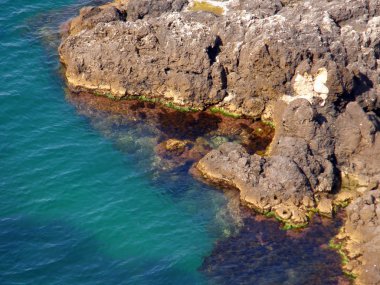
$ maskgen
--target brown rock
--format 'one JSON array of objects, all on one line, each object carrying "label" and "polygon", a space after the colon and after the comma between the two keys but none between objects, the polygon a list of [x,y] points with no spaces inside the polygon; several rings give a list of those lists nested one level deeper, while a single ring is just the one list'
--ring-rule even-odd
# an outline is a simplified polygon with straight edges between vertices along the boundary
[{"label": "brown rock", "polygon": [[380,201],[380,190],[372,190],[365,193],[360,197],[356,198],[347,208],[347,219],[339,237],[345,240],[344,245],[344,249],[348,251],[349,262],[346,266],[347,270],[352,272],[358,276],[354,283],[359,285],[370,284],[380,284],[380,223],[379,219],[380,215],[379,205]]},{"label": "brown rock", "polygon": [[169,152],[179,154],[183,153],[188,146],[192,144],[191,143],[190,141],[174,139],[170,139],[162,143],[165,150]]},{"label": "brown rock", "polygon": [[231,143],[225,143],[217,150],[212,151],[199,161],[197,165],[198,170],[207,178],[217,183],[222,183],[230,185],[240,190],[240,197],[243,202],[249,206],[262,212],[274,211],[280,217],[288,222],[299,225],[307,222],[307,210],[313,207],[314,203],[313,193],[309,185],[306,177],[295,162],[289,158],[282,156],[275,156],[263,159],[256,155],[250,156],[241,146]]},{"label": "brown rock", "polygon": [[[116,98],[135,94],[158,98],[177,104],[200,108],[216,105],[230,111],[259,118],[271,104],[280,99],[292,100],[298,96],[307,97],[310,101],[334,103],[351,91],[358,95],[368,107],[367,100],[376,77],[377,36],[379,32],[374,19],[366,23],[366,18],[375,16],[379,12],[374,1],[369,6],[358,0],[347,2],[350,10],[340,1],[305,2],[297,1],[289,5],[280,1],[227,1],[225,14],[220,17],[201,12],[195,13],[187,9],[188,0],[143,1],[133,0],[97,8],[84,8],[79,16],[70,23],[70,34],[62,43],[60,50],[61,61],[67,66],[66,76],[72,90],[86,89],[102,93],[112,93]],[[305,94],[295,92],[294,83],[299,75],[315,80],[320,70],[326,70],[326,82],[317,84]],[[326,94],[317,93],[325,88],[329,89]],[[376,109],[376,101],[370,107]],[[354,22],[363,24],[349,25]],[[360,57],[356,55],[366,53]]]},{"label": "brown rock", "polygon": [[363,191],[366,189],[370,182],[375,183],[380,180],[380,140],[378,118],[371,113],[367,113],[361,108],[359,104],[355,102],[351,102],[347,106],[346,110],[338,117],[335,123],[336,135],[335,151],[338,163],[343,172],[351,175],[357,180]]},{"label": "brown rock", "polygon": [[317,210],[318,208],[319,213],[325,216],[332,217],[333,211],[333,207],[332,200],[328,198],[324,197],[318,202]]}]

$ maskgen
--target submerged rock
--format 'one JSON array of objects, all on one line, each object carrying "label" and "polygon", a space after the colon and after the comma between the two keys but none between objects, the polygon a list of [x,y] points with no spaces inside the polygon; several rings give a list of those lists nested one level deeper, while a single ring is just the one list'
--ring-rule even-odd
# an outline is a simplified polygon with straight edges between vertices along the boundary
[{"label": "submerged rock", "polygon": [[161,147],[166,151],[172,153],[176,155],[180,155],[181,154],[188,148],[191,143],[190,141],[174,139],[168,139],[168,140],[160,144],[160,149]]},{"label": "submerged rock", "polygon": [[341,268],[339,255],[328,247],[329,240],[336,234],[341,224],[340,219],[330,220],[324,220],[317,216],[309,228],[295,231],[285,231],[280,229],[275,220],[262,219],[258,216],[250,216],[243,218],[241,230],[236,234],[218,241],[210,255],[205,258],[200,270],[216,284],[253,284],[257,285],[276,284],[284,284],[301,285],[308,284],[319,285],[334,284],[347,285],[351,283],[344,275]]},{"label": "submerged rock", "polygon": [[161,163],[157,167],[166,169],[178,167],[182,165],[197,162],[210,151],[226,141],[233,141],[240,142],[249,153],[263,153],[272,140],[274,131],[272,127],[257,121],[247,118],[233,118],[224,116],[218,113],[206,112],[180,112],[175,109],[150,102],[135,100],[112,100],[103,96],[95,96],[84,93],[77,94],[69,93],[67,97],[70,102],[75,105],[80,113],[90,117],[96,117],[98,113],[105,114],[114,120],[114,124],[123,128],[133,128],[145,141],[144,132],[140,134],[139,129],[149,129],[149,134],[154,136],[153,147]]}]

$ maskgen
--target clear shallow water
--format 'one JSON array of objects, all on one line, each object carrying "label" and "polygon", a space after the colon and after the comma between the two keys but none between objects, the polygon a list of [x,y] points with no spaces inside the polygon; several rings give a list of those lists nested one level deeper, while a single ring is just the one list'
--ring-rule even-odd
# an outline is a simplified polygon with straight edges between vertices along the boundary
[{"label": "clear shallow water", "polygon": [[77,1],[62,1],[0,0],[0,174],[0,284],[204,284],[204,277],[197,270],[205,256],[211,251],[214,240],[222,235],[223,227],[216,222],[217,211],[225,205],[225,199],[222,194],[196,182],[185,174],[178,173],[181,183],[165,182],[164,178],[157,179],[156,174],[152,167],[152,151],[149,142],[131,145],[127,142],[135,142],[132,131],[124,135],[125,144],[120,143],[124,134],[119,131],[117,137],[100,118],[91,121],[79,115],[65,99],[64,86],[59,76],[59,66],[55,51],[55,38],[50,29],[78,8]]},{"label": "clear shallow water", "polygon": [[[313,274],[331,277],[329,284],[336,284],[336,276],[342,275],[338,268],[339,258],[324,247],[332,233],[318,232],[311,238],[289,242],[290,237],[280,231],[277,223],[248,218],[243,231],[232,238],[222,239],[235,231],[240,221],[231,216],[238,207],[231,204],[222,193],[196,181],[187,174],[187,167],[162,172],[153,151],[156,135],[155,130],[130,122],[122,123],[119,117],[73,106],[66,100],[63,83],[59,74],[60,67],[56,55],[58,25],[77,12],[79,6],[91,2],[72,0],[0,0],[0,152],[0,284],[195,284],[231,284],[231,280],[238,280],[239,284],[273,284],[304,284],[305,280],[310,284],[324,284],[308,277]],[[330,263],[332,270],[322,269],[325,262]],[[303,250],[302,259],[290,258],[297,255]],[[215,249],[215,242],[221,240]]]}]

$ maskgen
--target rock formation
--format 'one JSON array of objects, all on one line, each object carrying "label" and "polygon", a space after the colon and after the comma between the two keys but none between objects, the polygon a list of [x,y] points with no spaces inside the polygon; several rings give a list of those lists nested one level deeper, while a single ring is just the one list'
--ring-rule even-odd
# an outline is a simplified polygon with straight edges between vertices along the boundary
[{"label": "rock formation", "polygon": [[345,266],[347,270],[358,276],[355,283],[360,285],[373,284],[380,284],[380,270],[379,266],[380,262],[380,212],[380,192],[376,185],[368,189],[362,196],[354,200],[347,208],[347,219],[344,227],[338,238],[343,239],[343,249],[348,252],[348,262]]},{"label": "rock formation", "polygon": [[[274,212],[280,219],[290,222],[294,225],[304,225],[308,220],[308,212],[315,210],[321,200],[326,204],[327,199],[327,194],[332,191],[335,181],[336,170],[332,161],[333,145],[328,124],[317,120],[317,112],[307,100],[299,99],[290,103],[285,109],[277,125],[276,135],[272,143],[269,157],[260,157],[256,155],[250,156],[241,146],[230,144],[222,145],[220,149],[212,151],[199,162],[197,167],[203,175],[212,179],[221,181],[225,180],[232,181],[233,185],[241,191],[241,199],[249,205],[263,212]],[[332,206],[330,210],[322,210],[323,214],[331,215]]]},{"label": "rock formation", "polygon": [[379,104],[374,83],[377,79],[378,40],[376,36],[379,31],[379,9],[377,1],[350,1],[345,4],[340,1],[295,1],[288,3],[277,1],[226,1],[224,15],[219,17],[210,13],[193,12],[187,0],[165,1],[131,1],[112,5],[82,9],[79,17],[71,22],[68,36],[60,47],[61,60],[67,67],[66,78],[73,89],[90,89],[97,92],[110,93],[118,97],[141,95],[168,100],[177,104],[201,108],[216,105],[230,111],[256,117],[264,115],[271,116],[272,103],[281,98],[289,102],[297,97],[333,102],[342,96],[356,94],[374,89],[362,96],[363,104],[372,109]]},{"label": "rock formation", "polygon": [[[212,151],[199,161],[197,168],[207,179],[239,188],[241,200],[248,205],[263,212],[272,212],[281,219],[297,226],[307,224],[309,212],[318,211],[325,215],[332,215],[334,206],[351,198],[352,204],[347,210],[349,216],[343,229],[346,247],[352,258],[349,269],[359,275],[358,284],[379,284],[380,272],[376,269],[380,266],[367,249],[369,245],[380,253],[380,242],[375,235],[365,235],[369,228],[374,232],[378,232],[377,211],[378,195],[371,185],[378,185],[380,178],[380,94],[379,90],[380,30],[380,0],[331,0],[311,1],[289,0],[228,0],[224,1],[168,0],[120,0],[103,6],[83,8],[79,16],[67,24],[59,52],[69,87],[73,92],[88,91],[116,99],[137,98],[202,110],[213,108],[232,114],[273,121],[276,127],[275,136],[266,157],[248,153],[240,144],[227,143]],[[336,194],[342,187],[351,188],[350,194]]]}]

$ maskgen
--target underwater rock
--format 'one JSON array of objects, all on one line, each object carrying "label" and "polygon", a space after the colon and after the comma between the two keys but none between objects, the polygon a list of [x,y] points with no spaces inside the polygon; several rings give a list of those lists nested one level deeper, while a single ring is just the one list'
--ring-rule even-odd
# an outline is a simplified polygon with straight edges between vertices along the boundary
[{"label": "underwater rock", "polygon": [[196,162],[206,155],[209,151],[217,147],[224,142],[229,141],[236,141],[242,144],[249,153],[263,153],[270,143],[272,141],[274,130],[271,126],[248,118],[235,118],[224,116],[220,113],[206,112],[181,112],[175,109],[155,103],[136,100],[121,100],[123,101],[112,100],[103,96],[93,96],[92,94],[82,93],[79,94],[69,93],[67,97],[70,102],[76,106],[79,112],[88,116],[93,117],[95,113],[101,112],[113,116],[116,125],[129,125],[137,130],[142,126],[149,129],[151,134],[155,137],[154,149],[158,157],[165,166],[165,168],[174,168],[186,164]]},{"label": "underwater rock", "polygon": [[175,155],[181,155],[186,149],[188,147],[192,144],[191,143],[190,141],[174,139],[169,139],[165,141],[158,146],[159,148],[163,148],[166,151],[174,154]]},{"label": "underwater rock", "polygon": [[341,222],[339,218],[332,220],[315,217],[312,225],[306,229],[290,231],[285,231],[281,229],[276,221],[268,219],[262,219],[258,216],[248,216],[243,219],[240,231],[217,242],[210,255],[206,257],[200,269],[203,274],[210,278],[213,284],[253,284],[257,285],[276,284],[302,285],[306,284],[321,285],[351,284],[348,278],[343,276],[339,255],[328,247],[329,240],[338,232]]}]

